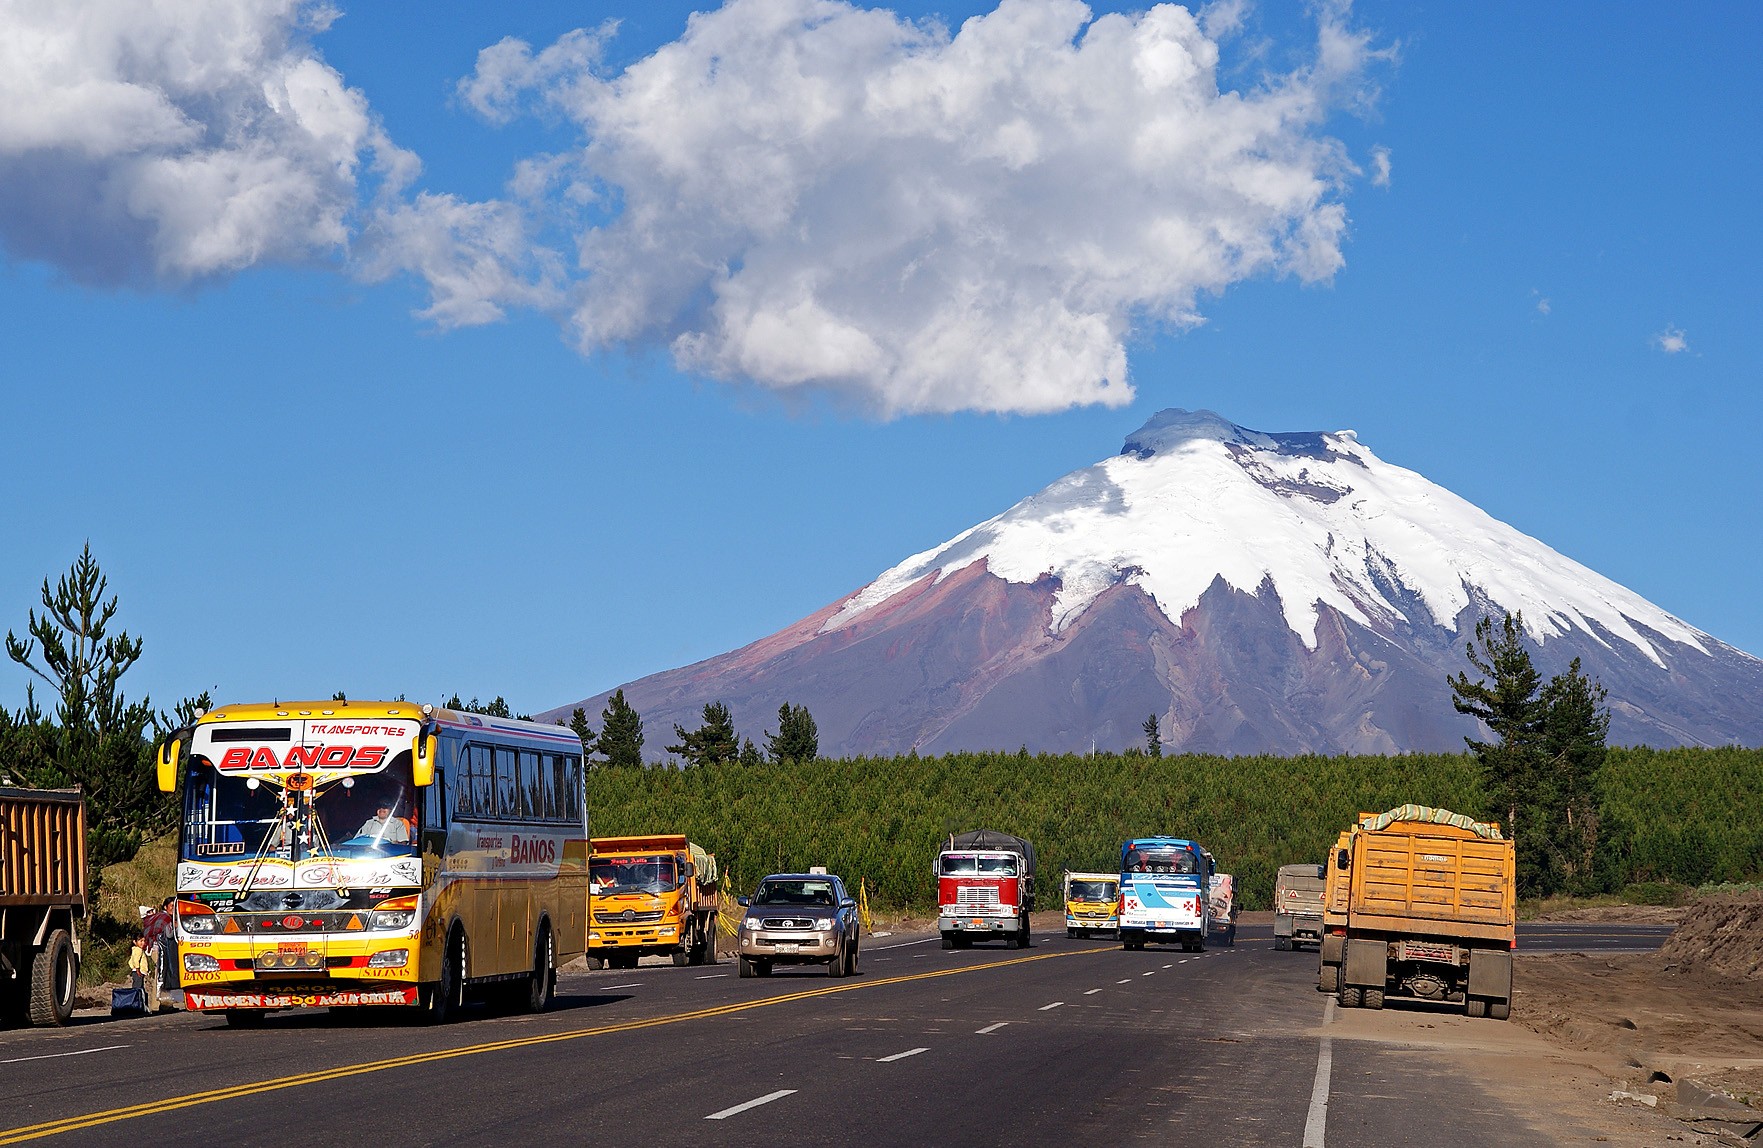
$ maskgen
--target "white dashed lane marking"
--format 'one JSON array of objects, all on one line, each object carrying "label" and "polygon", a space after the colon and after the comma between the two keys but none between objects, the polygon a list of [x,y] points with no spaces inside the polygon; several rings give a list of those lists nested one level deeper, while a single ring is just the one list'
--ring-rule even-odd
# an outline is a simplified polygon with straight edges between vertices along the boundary
[{"label": "white dashed lane marking", "polygon": [[1010,1022],[998,1022],[976,1031],[976,1034],[990,1034],[1006,1026]]},{"label": "white dashed lane marking", "polygon": [[888,1063],[897,1061],[929,1051],[927,1047],[919,1047],[888,1056],[877,1058],[877,1063]]},{"label": "white dashed lane marking", "polygon": [[1062,1006],[1065,1003],[1062,1001],[1057,1001],[1040,1007],[1037,1011],[1048,1011]]},{"label": "white dashed lane marking", "polygon": [[794,1094],[798,1090],[790,1089],[781,1089],[709,1115],[704,1118],[710,1120],[723,1120],[746,1111],[775,1101]]}]

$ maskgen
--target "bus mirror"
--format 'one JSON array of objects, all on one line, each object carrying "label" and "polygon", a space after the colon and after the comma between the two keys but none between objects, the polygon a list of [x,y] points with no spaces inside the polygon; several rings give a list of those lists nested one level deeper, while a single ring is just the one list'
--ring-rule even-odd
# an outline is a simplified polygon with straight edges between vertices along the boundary
[{"label": "bus mirror", "polygon": [[436,735],[419,733],[414,741],[412,767],[414,785],[418,787],[428,787],[434,780],[434,765],[438,739]]},{"label": "bus mirror", "polygon": [[160,791],[168,794],[176,791],[176,769],[181,747],[181,739],[174,738],[161,745],[157,763],[157,784]]}]

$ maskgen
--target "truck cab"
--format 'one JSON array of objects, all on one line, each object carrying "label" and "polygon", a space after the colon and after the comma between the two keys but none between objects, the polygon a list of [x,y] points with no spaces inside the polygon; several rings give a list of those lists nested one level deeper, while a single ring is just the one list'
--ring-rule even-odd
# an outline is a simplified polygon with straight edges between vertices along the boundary
[{"label": "truck cab", "polygon": [[1112,936],[1117,934],[1119,921],[1118,912],[1119,875],[1112,873],[1078,872],[1066,871],[1063,881],[1063,897],[1068,938],[1086,937],[1096,934]]},{"label": "truck cab", "polygon": [[1002,939],[1013,947],[1026,948],[1030,943],[1030,914],[1034,908],[1034,849],[1026,840],[991,830],[979,830],[951,836],[933,864],[939,903],[938,928],[944,949],[965,948],[976,940]]}]

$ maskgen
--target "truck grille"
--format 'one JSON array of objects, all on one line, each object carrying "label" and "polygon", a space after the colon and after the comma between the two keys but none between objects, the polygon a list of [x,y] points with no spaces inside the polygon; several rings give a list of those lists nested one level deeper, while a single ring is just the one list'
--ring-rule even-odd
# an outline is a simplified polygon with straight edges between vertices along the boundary
[{"label": "truck grille", "polygon": [[987,886],[961,886],[957,892],[957,908],[965,910],[998,909],[1001,904],[996,888]]},{"label": "truck grille", "polygon": [[646,911],[623,910],[606,912],[598,911],[594,912],[594,921],[599,924],[633,924],[650,923],[660,920],[664,914],[660,910]]},{"label": "truck grille", "polygon": [[762,919],[762,927],[768,930],[813,930],[815,922],[812,918],[796,917],[776,917]]}]

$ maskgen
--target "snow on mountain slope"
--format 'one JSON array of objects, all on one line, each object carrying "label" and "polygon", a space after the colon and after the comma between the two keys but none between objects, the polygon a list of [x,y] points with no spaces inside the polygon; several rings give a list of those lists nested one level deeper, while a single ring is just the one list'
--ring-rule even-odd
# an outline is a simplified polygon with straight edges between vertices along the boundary
[{"label": "snow on mountain slope", "polygon": [[1249,594],[1271,581],[1291,629],[1313,650],[1320,603],[1363,624],[1381,628],[1405,613],[1402,600],[1412,595],[1434,624],[1451,629],[1478,589],[1487,602],[1523,615],[1528,629],[1540,642],[1574,628],[1605,642],[1594,622],[1663,667],[1660,651],[1633,623],[1703,651],[1706,636],[1636,594],[1490,516],[1417,473],[1380,460],[1349,431],[1324,434],[1267,434],[1242,428],[1209,411],[1163,410],[1128,438],[1122,454],[1072,473],[1002,514],[885,572],[823,624],[822,632],[838,629],[930,574],[940,579],[979,560],[1006,581],[1025,583],[1050,575],[1060,580],[1052,618],[1055,633],[1070,625],[1105,590],[1123,581],[1147,591],[1168,619],[1178,622],[1217,577]]}]

